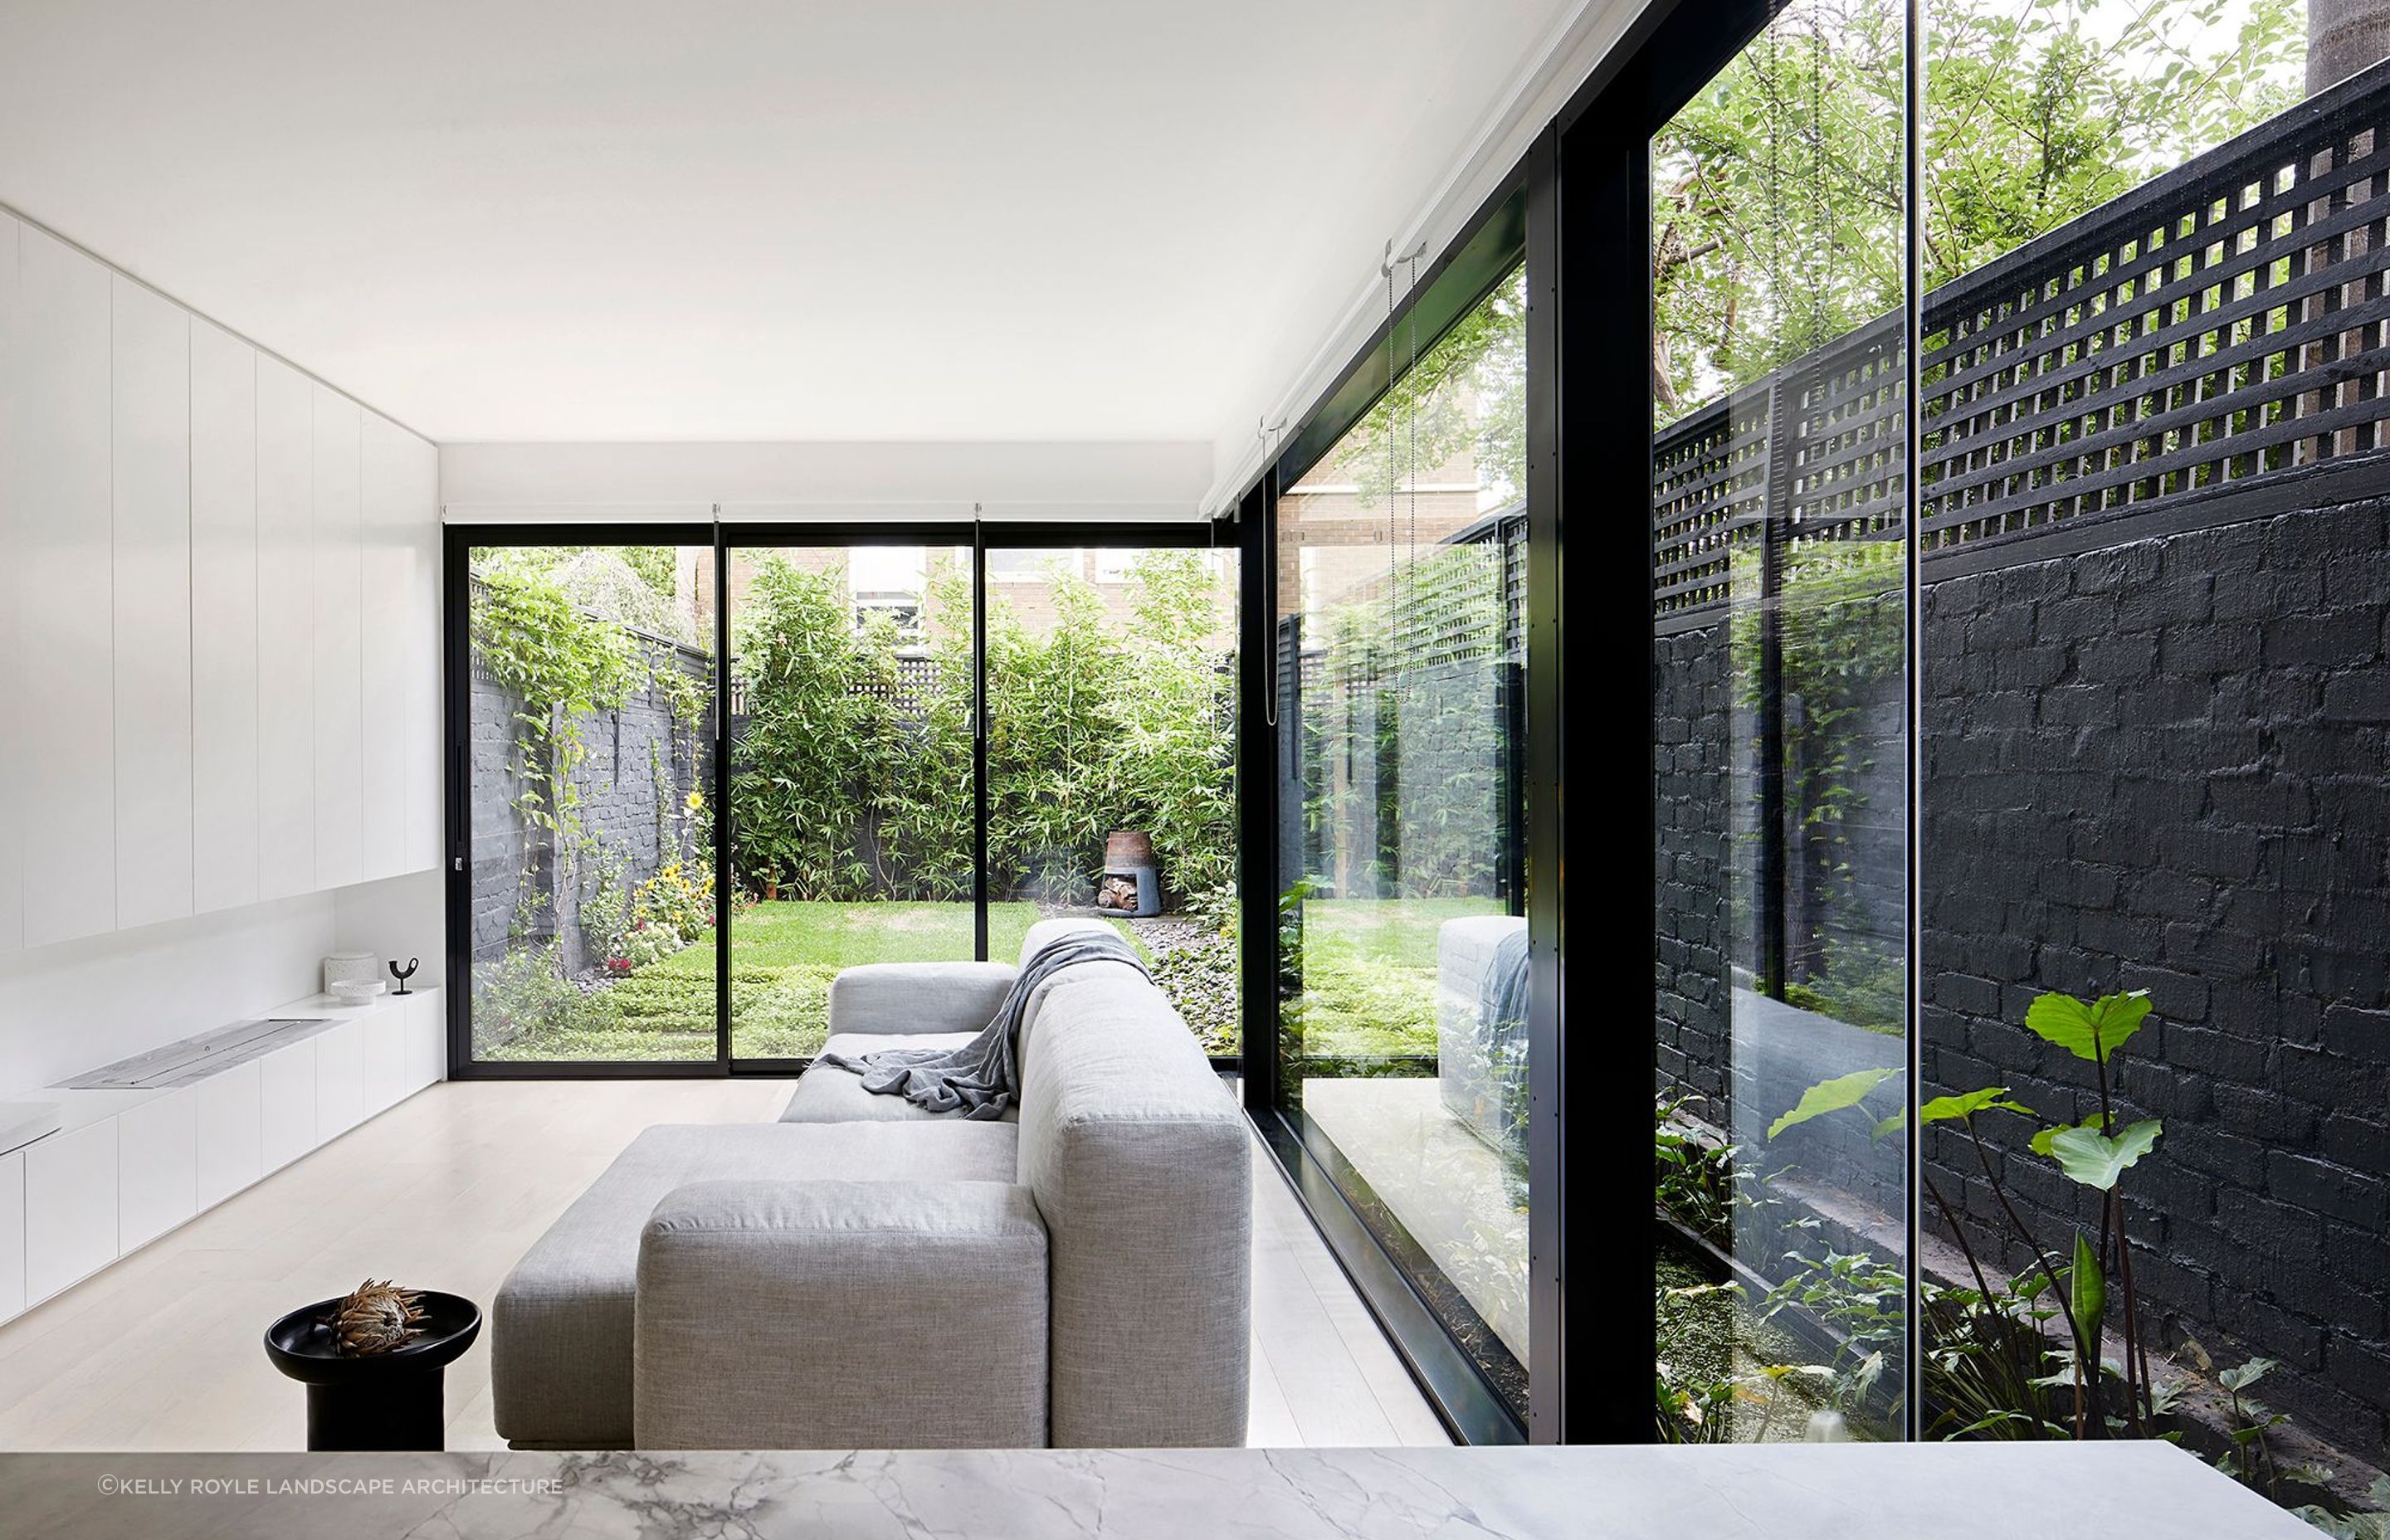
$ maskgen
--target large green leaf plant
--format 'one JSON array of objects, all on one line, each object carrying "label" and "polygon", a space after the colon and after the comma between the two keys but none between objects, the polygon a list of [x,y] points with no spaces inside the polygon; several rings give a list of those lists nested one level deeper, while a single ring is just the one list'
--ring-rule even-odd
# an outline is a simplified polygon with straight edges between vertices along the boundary
[{"label": "large green leaf plant", "polygon": [[[2154,1149],[2164,1130],[2158,1119],[2120,1123],[2112,1097],[2113,1058],[2142,1025],[2152,1009],[2146,990],[2083,999],[2058,992],[2039,995],[2026,1010],[2026,1030],[2093,1067],[2099,1110],[2080,1123],[2044,1126],[2029,1140],[2032,1152],[2049,1158],[2068,1179],[2101,1194],[2098,1237],[2077,1231],[2065,1256],[2045,1248],[2012,1200],[1977,1121],[1990,1114],[2038,1118],[1999,1084],[1923,1100],[1915,1112],[1917,1126],[1955,1123],[1972,1148],[1996,1205],[2033,1261],[2024,1277],[1995,1289],[1966,1222],[1928,1175],[1923,1186],[1966,1260],[1978,1291],[1958,1310],[1936,1310],[1934,1353],[2000,1358],[1996,1379],[2017,1389],[2048,1383],[2038,1362],[2049,1352],[2037,1325],[2052,1318],[2064,1335],[2058,1355],[2072,1400],[2071,1416],[2060,1426],[2024,1408],[1997,1409],[1972,1423],[1970,1431],[2032,1436],[2148,1436],[2166,1397],[2151,1375],[2139,1317],[2121,1193],[2124,1174]],[[1877,1116],[1868,1099],[1902,1077],[1898,1069],[1870,1069],[1813,1084],[1768,1129],[1771,1139],[1817,1118],[1847,1113],[1869,1116],[1877,1139],[1900,1132],[1908,1121],[1905,1110]],[[2107,1362],[2101,1351],[2113,1273],[2120,1300],[2121,1363]],[[2110,1376],[2121,1384],[2121,1408],[2102,1393]],[[1967,1366],[1981,1380],[1986,1366]],[[2019,1332],[2020,1318],[2037,1328]]]}]

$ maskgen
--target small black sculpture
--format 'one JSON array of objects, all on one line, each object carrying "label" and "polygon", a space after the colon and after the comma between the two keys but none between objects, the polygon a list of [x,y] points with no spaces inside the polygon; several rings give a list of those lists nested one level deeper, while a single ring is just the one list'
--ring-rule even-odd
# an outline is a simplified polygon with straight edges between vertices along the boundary
[{"label": "small black sculpture", "polygon": [[389,970],[399,982],[395,995],[404,995],[410,994],[405,982],[417,970],[419,965],[419,958],[411,957],[403,969],[395,959],[388,960]]}]

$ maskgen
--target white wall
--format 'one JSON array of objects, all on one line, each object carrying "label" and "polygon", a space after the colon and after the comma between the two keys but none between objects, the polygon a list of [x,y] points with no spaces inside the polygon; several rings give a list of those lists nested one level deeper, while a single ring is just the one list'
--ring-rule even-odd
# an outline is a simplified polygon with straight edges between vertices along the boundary
[{"label": "white wall", "polygon": [[344,889],[335,895],[335,950],[371,952],[379,958],[405,963],[412,956],[420,960],[418,971],[409,979],[409,988],[426,988],[444,983],[445,889],[441,871],[428,870]]},{"label": "white wall", "polygon": [[295,898],[0,956],[0,1099],[17,1097],[102,1064],[289,1003],[320,989],[320,959],[336,946],[336,900],[328,893]]},{"label": "white wall", "polygon": [[887,519],[970,520],[975,505],[987,519],[1077,520],[1179,520],[1195,518],[1213,471],[1213,447],[1206,442],[1122,442],[1114,443],[472,443],[442,446],[442,499],[448,522],[707,520],[717,504],[725,520]]},{"label": "white wall", "polygon": [[0,210],[0,1090],[25,1090],[316,992],[320,960],[338,934],[338,889],[409,874],[422,878],[392,920],[373,896],[353,901],[360,936],[397,930],[423,953],[437,942],[414,938],[441,866],[437,450],[431,444],[40,226]]}]

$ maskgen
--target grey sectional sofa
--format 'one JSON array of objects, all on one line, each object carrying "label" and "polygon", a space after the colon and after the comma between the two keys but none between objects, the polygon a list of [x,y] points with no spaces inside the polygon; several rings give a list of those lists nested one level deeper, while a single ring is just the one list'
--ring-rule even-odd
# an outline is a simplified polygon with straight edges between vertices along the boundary
[{"label": "grey sectional sofa", "polygon": [[[644,1132],[520,1262],[493,1302],[490,1337],[496,1430],[518,1448],[771,1448],[1235,1445],[1246,1434],[1252,1166],[1243,1116],[1161,992],[1124,964],[1088,963],[1064,969],[1032,997],[1020,1039],[1022,1096],[1004,1121],[959,1122],[862,1091],[857,1076],[822,1065],[806,1072],[777,1124],[659,1126]],[[879,965],[845,970],[831,985],[831,1047],[842,1051],[957,1042],[990,1019],[1014,975],[1006,964]],[[1046,921],[1032,930],[1022,956],[1074,927],[1090,922]]]}]

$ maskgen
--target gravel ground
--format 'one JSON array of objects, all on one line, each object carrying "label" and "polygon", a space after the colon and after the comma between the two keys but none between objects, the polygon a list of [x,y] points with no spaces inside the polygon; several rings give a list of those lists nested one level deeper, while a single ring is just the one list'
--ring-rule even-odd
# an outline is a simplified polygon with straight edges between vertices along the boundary
[{"label": "gravel ground", "polygon": [[1155,981],[1210,1055],[1235,1055],[1239,1050],[1237,969],[1238,950],[1234,940],[1186,917],[1167,914],[1150,918],[1130,918],[1097,909],[1041,905],[1047,916],[1124,919],[1150,956]]}]

